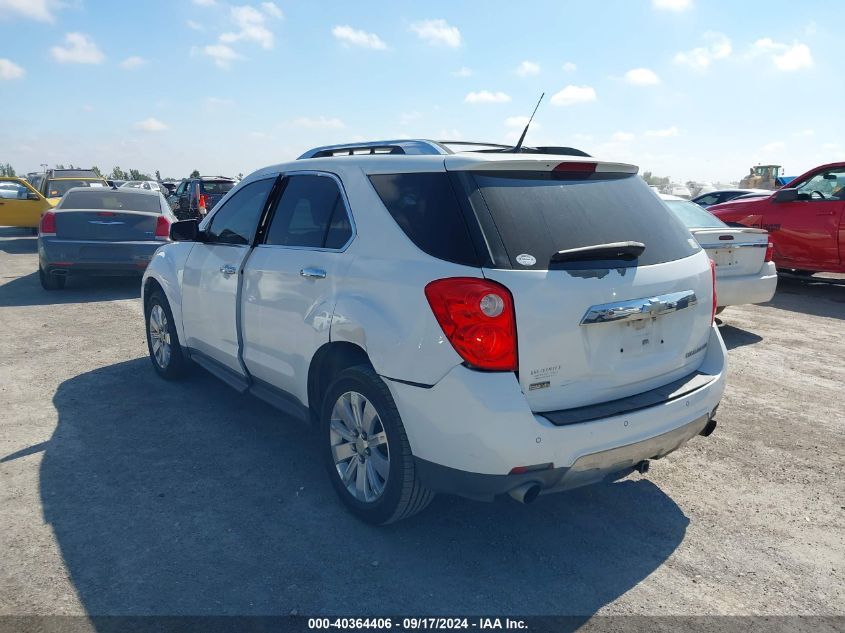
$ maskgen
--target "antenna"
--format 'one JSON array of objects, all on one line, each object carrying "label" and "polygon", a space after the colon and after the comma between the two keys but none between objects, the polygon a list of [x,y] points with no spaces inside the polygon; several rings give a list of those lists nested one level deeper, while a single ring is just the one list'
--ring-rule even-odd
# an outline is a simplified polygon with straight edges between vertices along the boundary
[{"label": "antenna", "polygon": [[517,143],[515,147],[506,151],[510,153],[519,153],[530,125],[537,110],[544,96],[544,93],[542,93]]}]

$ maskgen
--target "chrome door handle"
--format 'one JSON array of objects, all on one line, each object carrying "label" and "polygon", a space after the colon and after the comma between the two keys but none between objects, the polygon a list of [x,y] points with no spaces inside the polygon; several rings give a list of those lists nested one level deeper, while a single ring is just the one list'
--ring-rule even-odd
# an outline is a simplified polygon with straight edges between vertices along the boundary
[{"label": "chrome door handle", "polygon": [[326,277],[326,271],[318,268],[307,267],[300,270],[300,274],[302,277],[316,279],[322,279]]},{"label": "chrome door handle", "polygon": [[232,265],[228,264],[220,267],[220,272],[225,275],[229,275],[234,274],[237,272],[237,268]]}]

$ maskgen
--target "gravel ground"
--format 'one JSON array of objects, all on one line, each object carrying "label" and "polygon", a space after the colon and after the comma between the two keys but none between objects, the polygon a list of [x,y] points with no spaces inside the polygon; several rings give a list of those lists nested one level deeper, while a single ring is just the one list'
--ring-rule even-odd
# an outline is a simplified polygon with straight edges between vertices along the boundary
[{"label": "gravel ground", "polygon": [[384,528],[362,525],[343,510],[318,464],[315,442],[306,428],[251,397],[240,396],[201,371],[186,382],[172,385],[157,379],[147,359],[137,280],[72,280],[64,292],[47,293],[38,286],[35,240],[19,230],[0,229],[0,594],[0,615],[21,614],[397,614],[618,614],[845,615],[845,390],[845,275],[826,282],[784,279],[772,304],[727,309],[721,331],[730,350],[730,377],[714,436],[694,439],[686,448],[652,465],[649,474],[541,499],[529,507],[506,501],[487,504],[443,496],[415,519]]}]

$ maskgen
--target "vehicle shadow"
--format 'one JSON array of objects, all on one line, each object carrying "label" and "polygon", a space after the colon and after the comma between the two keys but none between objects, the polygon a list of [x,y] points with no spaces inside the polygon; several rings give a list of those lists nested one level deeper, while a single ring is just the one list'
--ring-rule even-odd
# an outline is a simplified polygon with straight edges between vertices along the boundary
[{"label": "vehicle shadow", "polygon": [[141,294],[141,277],[69,277],[65,289],[54,291],[47,291],[41,287],[37,271],[12,280],[0,286],[0,306],[27,306],[83,303],[138,298]]},{"label": "vehicle shadow", "polygon": [[32,235],[29,229],[16,228],[12,227],[0,227],[0,250],[10,254],[33,254],[37,252],[37,240],[36,236]]},{"label": "vehicle shadow", "polygon": [[[161,381],[144,358],[104,367],[62,382],[53,399],[59,418],[56,430],[46,445],[40,472],[40,488],[44,517],[51,525],[75,588],[89,615],[286,615],[292,611],[309,614],[474,614],[483,613],[589,615],[634,587],[663,563],[682,542],[689,521],[680,508],[655,485],[645,479],[630,479],[542,498],[526,507],[509,500],[488,504],[441,496],[419,516],[384,528],[371,527],[355,519],[338,502],[318,458],[317,438],[304,424],[291,421],[254,398],[238,395],[202,372],[179,384]],[[41,446],[6,455],[10,461]]]},{"label": "vehicle shadow", "polygon": [[817,316],[830,318],[845,319],[845,277],[799,277],[788,275],[779,275],[777,292],[771,301],[763,305],[785,310]]},{"label": "vehicle shadow", "polygon": [[719,327],[719,331],[722,336],[724,342],[727,349],[730,350],[740,347],[757,343],[763,340],[761,336],[735,326],[723,323]]}]

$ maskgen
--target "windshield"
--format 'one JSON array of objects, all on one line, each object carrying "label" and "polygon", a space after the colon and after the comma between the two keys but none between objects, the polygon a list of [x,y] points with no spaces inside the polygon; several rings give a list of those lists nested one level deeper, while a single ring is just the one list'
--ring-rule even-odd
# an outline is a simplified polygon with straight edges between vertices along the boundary
[{"label": "windshield", "polygon": [[46,197],[51,198],[63,196],[68,191],[75,187],[98,187],[102,188],[107,186],[106,182],[99,180],[87,180],[64,179],[60,180],[48,180]]},{"label": "windshield", "polygon": [[553,172],[481,172],[474,175],[474,181],[489,210],[514,268],[547,269],[552,255],[562,250],[626,241],[642,242],[646,248],[635,264],[648,265],[681,259],[694,254],[699,248],[686,229],[666,208],[642,180],[633,175],[599,174],[583,179],[562,178]]},{"label": "windshield", "polygon": [[231,190],[234,187],[235,183],[231,181],[201,181],[202,192],[208,194],[224,194]]},{"label": "windshield", "polygon": [[68,194],[57,207],[64,210],[73,209],[92,210],[135,211],[157,213],[162,213],[162,206],[160,200],[160,195],[153,195],[131,191],[118,191],[110,189],[106,189],[99,191],[93,189],[89,191],[75,191]]},{"label": "windshield", "polygon": [[726,224],[698,205],[690,201],[676,200],[664,200],[665,203],[675,215],[688,228],[727,228]]}]

